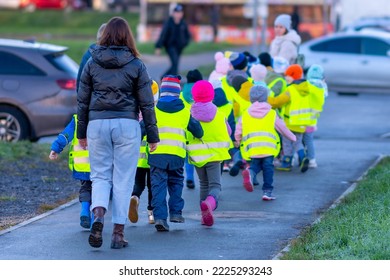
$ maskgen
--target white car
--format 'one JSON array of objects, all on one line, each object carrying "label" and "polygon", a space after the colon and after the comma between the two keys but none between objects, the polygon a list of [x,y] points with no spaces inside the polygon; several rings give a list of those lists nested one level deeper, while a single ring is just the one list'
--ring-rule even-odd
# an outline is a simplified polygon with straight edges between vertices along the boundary
[{"label": "white car", "polygon": [[342,93],[358,93],[362,92],[375,93],[390,93],[390,33],[386,32],[371,32],[345,33],[336,33],[311,40],[304,43],[300,46],[299,50],[305,57],[305,64],[304,69],[306,70],[313,64],[320,64],[324,69],[325,80],[330,90]]},{"label": "white car", "polygon": [[0,8],[11,9],[18,9],[22,7],[22,1],[20,0],[0,0]]}]

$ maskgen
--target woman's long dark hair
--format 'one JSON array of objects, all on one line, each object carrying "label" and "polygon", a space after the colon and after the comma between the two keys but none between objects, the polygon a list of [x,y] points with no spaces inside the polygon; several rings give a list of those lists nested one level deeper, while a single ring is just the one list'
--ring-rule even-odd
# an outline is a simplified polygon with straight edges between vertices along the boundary
[{"label": "woman's long dark hair", "polygon": [[135,40],[132,33],[127,21],[121,17],[114,17],[109,20],[99,41],[98,40],[98,44],[104,46],[127,46],[136,58],[141,56],[136,47]]}]

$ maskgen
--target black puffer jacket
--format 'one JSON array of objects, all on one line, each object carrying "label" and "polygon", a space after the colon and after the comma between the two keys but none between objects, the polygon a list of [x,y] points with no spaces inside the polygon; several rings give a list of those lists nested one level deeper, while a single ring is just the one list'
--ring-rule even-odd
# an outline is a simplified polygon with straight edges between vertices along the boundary
[{"label": "black puffer jacket", "polygon": [[90,49],[91,57],[85,66],[80,79],[80,84],[78,94],[78,116],[77,137],[80,139],[86,138],[86,134],[88,122],[97,119],[127,118],[138,120],[140,110],[141,111],[145,125],[148,143],[154,143],[159,142],[158,130],[156,124],[156,118],[154,108],[154,101],[151,89],[151,80],[145,66],[141,60],[135,57],[127,47],[123,46],[112,46],[108,47],[100,46],[95,46]]}]

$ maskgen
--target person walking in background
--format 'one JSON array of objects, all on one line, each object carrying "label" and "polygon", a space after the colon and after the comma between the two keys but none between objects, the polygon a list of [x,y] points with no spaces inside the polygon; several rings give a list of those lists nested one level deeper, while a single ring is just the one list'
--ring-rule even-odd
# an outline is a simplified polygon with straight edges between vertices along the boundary
[{"label": "person walking in background", "polygon": [[80,219],[80,223],[81,227],[89,229],[91,225],[91,210],[90,212],[91,201],[92,183],[90,179],[90,172],[89,155],[88,151],[81,148],[76,135],[77,129],[76,130],[77,122],[77,114],[75,114],[70,122],[51,145],[51,151],[49,155],[49,160],[54,160],[58,159],[58,156],[69,143],[71,143],[69,151],[69,167],[72,172],[73,178],[80,181],[79,200],[81,204]]},{"label": "person walking in background", "polygon": [[269,52],[272,57],[276,57],[280,56],[286,59],[289,63],[289,65],[296,63],[296,60],[298,56],[298,49],[301,42],[301,38],[296,31],[291,28],[291,16],[286,14],[282,14],[277,16],[274,22],[274,27],[275,37],[270,44],[270,48]]},{"label": "person walking in background", "polygon": [[[148,220],[150,224],[154,224],[153,208],[151,203],[152,199],[151,183],[150,172],[150,167],[147,161],[148,149],[145,126],[141,112],[139,118],[140,121],[142,138],[141,142],[140,151],[135,178],[135,182],[130,202],[128,217],[131,223],[138,223],[138,214],[139,200],[141,195],[147,185],[148,195],[148,207],[147,205]],[[157,82],[153,80],[151,85],[154,101],[156,104],[159,96],[159,90]]]},{"label": "person walking in background", "polygon": [[187,24],[183,18],[184,14],[183,7],[182,5],[178,4],[173,10],[172,14],[164,24],[161,31],[159,38],[155,45],[155,54],[160,56],[161,52],[161,48],[164,47],[169,57],[171,65],[170,66],[163,75],[179,75],[179,65],[180,57],[184,48],[188,45],[191,39],[191,35],[188,28]]},{"label": "person walking in background", "polygon": [[112,200],[112,221],[114,225],[110,247],[116,249],[128,246],[128,242],[124,238],[124,226],[127,221],[131,192],[134,181],[140,147],[141,132],[138,118],[140,110],[145,124],[147,139],[151,153],[155,150],[159,141],[150,77],[144,64],[139,58],[139,54],[130,28],[126,20],[120,17],[114,17],[109,20],[97,45],[91,49],[92,59],[89,59],[82,72],[78,94],[78,110],[77,137],[82,148],[86,149],[88,145],[90,154],[92,189],[92,210],[95,215],[88,242],[93,247],[101,247],[103,242],[102,235],[104,223],[104,216],[108,208],[111,188],[113,193]]},{"label": "person walking in background", "polygon": [[317,64],[312,64],[307,73],[306,78],[308,83],[310,94],[312,95],[313,99],[312,103],[315,107],[312,109],[316,110],[314,117],[315,117],[315,122],[311,125],[307,126],[305,131],[303,135],[303,142],[309,162],[309,168],[317,168],[317,163],[315,157],[314,137],[314,133],[317,129],[317,120],[322,110],[325,99],[328,95],[328,91],[326,82],[324,80],[324,71],[322,67]]},{"label": "person walking in background", "polygon": [[203,80],[195,83],[192,89],[194,103],[191,108],[191,114],[195,119],[199,121],[204,132],[202,139],[192,137],[188,141],[187,148],[190,162],[194,164],[199,178],[200,188],[200,194],[201,224],[211,227],[214,223],[213,211],[217,208],[218,204],[219,195],[221,191],[221,165],[224,160],[230,159],[229,149],[231,145],[230,135],[231,131],[224,113],[218,111],[217,106],[212,103],[214,96],[214,89],[211,83]]},{"label": "person walking in background", "polygon": [[[169,226],[167,222],[168,214],[169,213],[170,222],[177,223],[184,223],[185,219],[182,215],[184,204],[182,193],[184,182],[184,165],[186,157],[186,152],[187,132],[192,133],[191,137],[200,138],[204,135],[200,123],[191,116],[190,111],[184,106],[183,102],[179,97],[181,90],[180,84],[181,76],[173,75],[168,75],[163,77],[160,88],[160,97],[156,105],[157,126],[161,140],[156,150],[149,153],[148,160],[151,170],[152,196],[152,204],[155,221],[155,229],[160,232],[169,231]],[[167,205],[167,193],[169,193],[168,206]]]},{"label": "person walking in background", "polygon": [[237,124],[235,135],[237,141],[235,144],[237,147],[241,146],[242,155],[246,160],[250,161],[250,167],[246,169],[242,172],[244,188],[249,192],[254,191],[254,180],[259,172],[263,170],[263,187],[262,185],[263,194],[262,199],[266,201],[273,200],[276,198],[272,195],[273,187],[274,164],[273,166],[274,157],[279,154],[280,146],[280,140],[277,131],[292,141],[296,141],[296,137],[292,132],[288,130],[284,122],[278,117],[276,113],[267,102],[269,90],[265,85],[255,85],[250,90],[250,96],[251,106],[243,114]]},{"label": "person walking in background", "polygon": [[[83,54],[79,67],[78,74],[77,73],[76,88],[78,92],[80,80],[81,74],[83,70],[85,65],[91,56],[91,54],[90,50],[96,46],[96,43],[94,43],[90,45],[87,51]],[[99,41],[101,37],[103,32],[106,25],[106,23],[103,23],[99,28],[97,34],[97,42]]]}]

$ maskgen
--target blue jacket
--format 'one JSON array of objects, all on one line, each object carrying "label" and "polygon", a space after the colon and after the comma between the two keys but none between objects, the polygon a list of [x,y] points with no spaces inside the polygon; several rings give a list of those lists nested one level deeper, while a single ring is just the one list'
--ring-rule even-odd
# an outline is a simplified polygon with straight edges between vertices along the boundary
[{"label": "blue jacket", "polygon": [[91,56],[90,48],[95,46],[97,44],[93,43],[95,44],[91,44],[87,51],[84,54],[80,63],[78,72],[77,77],[76,84],[77,88],[76,86],[77,92],[79,89],[79,85],[82,72],[84,67]]},{"label": "blue jacket", "polygon": [[[175,155],[163,154],[149,154],[148,159],[149,165],[154,166],[158,168],[171,170],[175,170],[183,167],[184,165],[185,159]],[[170,113],[174,113],[180,111],[185,107],[183,101],[177,97],[169,96],[165,96],[160,98],[156,106],[160,110],[164,112]],[[203,138],[203,130],[200,122],[195,119],[191,116],[187,128],[187,130],[192,133],[194,137],[199,138]]]},{"label": "blue jacket", "polygon": [[[60,154],[67,145],[71,143],[74,137],[75,127],[75,122],[73,117],[72,119],[62,132],[58,135],[57,139],[53,142],[51,146],[51,150],[52,150],[58,154]],[[73,170],[73,175],[74,179],[81,180],[90,180],[90,173],[88,172],[80,172]]]}]

